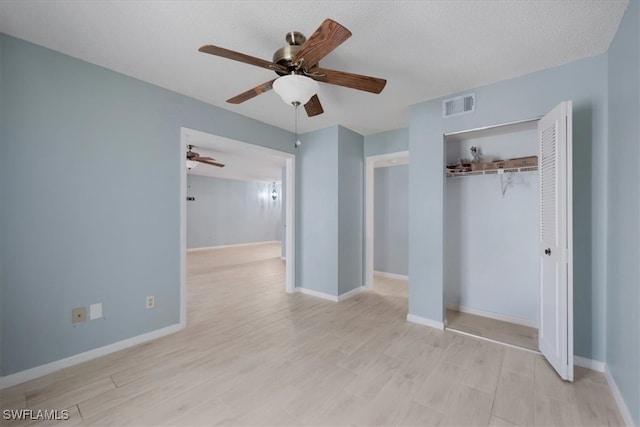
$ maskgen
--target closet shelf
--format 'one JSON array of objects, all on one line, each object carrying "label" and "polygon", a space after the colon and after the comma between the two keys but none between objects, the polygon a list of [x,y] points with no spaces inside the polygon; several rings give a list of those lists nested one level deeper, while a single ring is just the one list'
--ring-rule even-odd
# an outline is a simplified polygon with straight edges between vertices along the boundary
[{"label": "closet shelf", "polygon": [[493,169],[487,170],[480,170],[464,172],[446,172],[446,178],[453,178],[473,176],[482,175],[496,175],[506,173],[513,173],[524,172],[537,171],[539,167],[535,166],[526,166],[528,167],[512,168]]}]

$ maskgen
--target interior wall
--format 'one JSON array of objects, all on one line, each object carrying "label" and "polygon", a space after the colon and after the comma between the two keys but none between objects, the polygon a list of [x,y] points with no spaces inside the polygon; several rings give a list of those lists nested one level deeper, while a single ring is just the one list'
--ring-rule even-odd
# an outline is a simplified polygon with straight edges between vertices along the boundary
[{"label": "interior wall", "polygon": [[[4,143],[5,140],[3,123],[4,111],[3,112],[4,104],[1,100],[3,99],[3,88],[4,82],[3,75],[4,41],[5,40],[4,35],[0,32],[0,150]],[[3,266],[4,260],[0,253],[0,377],[2,374],[2,357],[3,327],[6,321],[3,315],[3,295],[4,281]],[[6,203],[0,203],[0,241],[3,241],[4,232],[3,230],[5,222],[3,218],[5,217],[3,206]],[[0,200],[7,200],[5,187],[7,186],[9,181],[4,179],[0,181]],[[6,156],[0,156],[0,170],[5,169]]]},{"label": "interior wall", "polygon": [[187,195],[196,199],[187,203],[187,245],[188,249],[260,242],[277,241],[281,240],[281,219],[282,209],[280,184],[276,183],[277,199],[273,200],[271,194],[274,183],[234,180],[188,174],[187,179]]},{"label": "interior wall", "polygon": [[[3,235],[0,244],[2,295],[2,375],[7,375],[179,323],[180,293],[180,179],[183,160],[180,156],[180,130],[182,126],[286,152],[293,153],[291,133],[108,70],[2,34],[2,127],[0,183],[7,183],[2,199],[12,203],[0,203]],[[104,318],[72,326],[71,310],[102,301]],[[156,296],[156,306],[152,311],[144,308],[147,295]]]},{"label": "interior wall", "polygon": [[303,230],[297,237],[297,256],[302,258],[301,267],[296,270],[297,285],[308,290],[335,297],[362,285],[363,265],[364,220],[363,215],[364,201],[363,197],[364,175],[363,136],[340,126],[334,126],[299,136],[302,144],[298,149],[296,159],[298,182],[296,186],[299,215],[296,220]]},{"label": "interior wall", "polygon": [[444,181],[443,164],[445,160],[442,134],[543,116],[563,100],[573,100],[574,146],[573,157],[574,183],[574,354],[603,362],[605,355],[606,231],[607,71],[607,55],[594,57],[481,87],[464,91],[476,93],[476,112],[446,119],[442,118],[442,100],[456,94],[411,106],[409,140],[411,163],[409,171],[409,313],[414,316],[436,321],[443,321],[444,245],[444,218],[443,213]]},{"label": "interior wall", "polygon": [[398,129],[364,136],[364,154],[365,158],[370,156],[386,154],[397,152],[409,151],[409,129],[407,128]]},{"label": "interior wall", "polygon": [[608,188],[608,247],[607,320],[607,348],[606,359],[607,365],[630,411],[636,425],[640,425],[640,319],[639,315],[640,299],[640,246],[640,178],[638,165],[640,161],[640,56],[640,6],[637,0],[632,0],[622,20],[617,33],[608,52],[609,115]]},{"label": "interior wall", "polygon": [[[502,175],[471,176],[445,179],[445,303],[504,316],[512,321],[528,324],[537,324],[539,315],[538,214],[539,175],[537,171]],[[527,130],[500,135],[456,141],[445,142],[446,163],[455,163],[463,159],[471,159],[470,148],[474,146],[479,147],[486,160],[496,160],[538,155],[537,131],[534,124]],[[511,184],[507,186],[509,176]],[[503,184],[506,188],[503,196]]]},{"label": "interior wall", "polygon": [[339,125],[338,130],[338,184],[339,214],[338,225],[338,295],[341,295],[363,285],[363,277],[364,219],[364,165],[363,136]]},{"label": "interior wall", "polygon": [[338,125],[320,130],[300,135],[301,144],[296,154],[296,173],[297,177],[296,190],[297,215],[296,220],[298,227],[296,246],[296,259],[300,260],[300,267],[296,266],[296,285],[300,287],[331,295],[338,295],[338,141]]},{"label": "interior wall", "polygon": [[374,271],[403,275],[408,275],[408,220],[409,198],[408,190],[409,174],[409,165],[392,166],[374,168]]}]

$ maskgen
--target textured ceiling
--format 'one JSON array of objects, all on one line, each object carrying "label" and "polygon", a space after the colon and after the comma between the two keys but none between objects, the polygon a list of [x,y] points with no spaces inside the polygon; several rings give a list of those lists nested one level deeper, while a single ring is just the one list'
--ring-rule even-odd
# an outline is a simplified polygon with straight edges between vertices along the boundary
[{"label": "textured ceiling", "polygon": [[284,45],[285,32],[297,30],[308,36],[329,16],[351,30],[354,35],[320,62],[323,67],[386,78],[388,82],[383,92],[377,95],[320,83],[319,95],[326,113],[310,119],[301,110],[299,128],[303,133],[339,123],[364,135],[407,126],[409,106],[415,103],[599,54],[607,50],[627,5],[628,0],[582,1],[208,1],[62,1],[0,0],[0,31],[282,128],[293,130],[293,108],[287,105],[272,91],[239,105],[227,104],[225,100],[276,76],[271,71],[197,52],[200,45],[213,44],[269,60],[275,50]]}]

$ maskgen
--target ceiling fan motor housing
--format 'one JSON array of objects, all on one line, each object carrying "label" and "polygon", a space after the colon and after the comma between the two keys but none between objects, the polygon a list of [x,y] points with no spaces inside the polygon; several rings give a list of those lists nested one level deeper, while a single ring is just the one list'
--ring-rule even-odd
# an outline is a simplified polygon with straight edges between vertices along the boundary
[{"label": "ceiling fan motor housing", "polygon": [[288,68],[287,73],[276,69],[276,73],[282,76],[289,74],[296,74],[299,70],[299,66],[293,63],[293,59],[299,51],[301,46],[306,42],[306,37],[301,32],[293,31],[286,34],[285,38],[288,44],[275,52],[273,56],[273,62]]},{"label": "ceiling fan motor housing", "polygon": [[187,160],[191,160],[196,158],[199,157],[199,154],[195,152],[192,151],[193,145],[189,145],[188,148],[188,150],[186,154]]}]

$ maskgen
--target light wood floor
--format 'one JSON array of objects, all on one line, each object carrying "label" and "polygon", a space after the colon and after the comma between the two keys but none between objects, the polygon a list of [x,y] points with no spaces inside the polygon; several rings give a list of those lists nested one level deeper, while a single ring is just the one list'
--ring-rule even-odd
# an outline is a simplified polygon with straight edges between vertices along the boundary
[{"label": "light wood floor", "polygon": [[538,351],[538,330],[535,328],[466,313],[460,312],[456,310],[446,309],[447,328],[466,333],[533,350]]},{"label": "light wood floor", "polygon": [[623,425],[605,378],[599,373],[577,368],[575,383],[563,383],[543,359],[535,354],[444,331],[407,323],[407,283],[387,279],[376,282],[374,290],[337,303],[301,294],[287,295],[284,291],[284,270],[277,245],[189,253],[188,327],[182,332],[72,367],[1,392],[2,408],[69,409],[72,418],[61,425],[478,425],[506,426],[517,425]]}]

